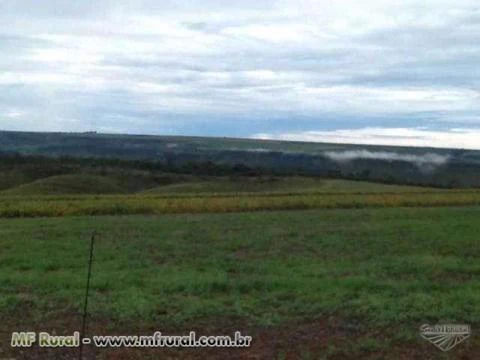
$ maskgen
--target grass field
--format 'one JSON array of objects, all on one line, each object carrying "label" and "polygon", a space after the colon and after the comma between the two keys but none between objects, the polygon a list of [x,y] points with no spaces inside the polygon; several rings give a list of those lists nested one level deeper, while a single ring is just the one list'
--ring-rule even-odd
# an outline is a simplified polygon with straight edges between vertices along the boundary
[{"label": "grass field", "polygon": [[[4,195],[25,196],[69,195],[108,194],[134,194],[157,195],[199,194],[204,195],[246,193],[310,193],[315,192],[326,193],[337,192],[356,193],[405,192],[422,192],[436,190],[431,188],[399,185],[390,185],[370,182],[314,178],[295,176],[287,177],[269,176],[247,177],[212,177],[189,176],[174,174],[163,174],[165,183],[160,186],[148,186],[154,182],[150,178],[150,184],[137,174],[134,179],[127,179],[118,174],[101,175],[68,174],[46,177],[30,182],[24,183],[19,179],[20,184],[8,187],[0,192],[0,196]],[[130,185],[135,179],[137,186]]]},{"label": "grass field", "polygon": [[[126,328],[133,321],[137,329],[230,329],[236,326],[257,335],[292,325],[299,327],[325,320],[333,327],[330,341],[314,346],[308,341],[285,345],[277,344],[274,350],[276,359],[293,352],[314,358],[327,355],[333,357],[397,358],[405,349],[416,350],[415,354],[439,356],[434,347],[417,338],[417,329],[422,323],[453,322],[480,324],[480,274],[478,238],[480,209],[476,207],[456,208],[405,208],[349,210],[345,209],[254,213],[145,216],[114,216],[0,220],[0,289],[1,293],[0,312],[4,321],[3,332],[24,326],[70,329],[78,325],[84,290],[89,233],[94,229],[98,231],[90,304],[92,329],[110,332]],[[338,344],[338,326],[350,328],[350,341]],[[459,350],[466,356],[479,348],[477,342]],[[138,351],[137,358],[155,358],[159,354]]]},{"label": "grass field", "polygon": [[322,179],[318,178],[298,177],[275,177],[229,178],[221,178],[213,180],[187,182],[156,187],[148,190],[143,193],[148,194],[203,194],[248,193],[313,193],[317,192],[322,193],[367,193],[394,192],[421,192],[428,191],[429,188],[412,186],[390,185],[375,183],[358,181]]},{"label": "grass field", "polygon": [[[130,350],[90,350],[88,358],[109,359],[205,358],[318,359],[475,359],[480,357],[480,342],[474,338],[446,355],[418,336],[418,327],[425,323],[467,323],[474,327],[480,325],[480,250],[478,246],[480,190],[452,190],[297,177],[186,179],[182,183],[155,187],[151,191],[109,195],[105,193],[121,191],[103,178],[64,175],[36,181],[1,193],[0,201],[0,358],[74,358],[76,353],[65,351],[32,351],[20,354],[8,346],[10,332],[25,329],[68,334],[80,328],[89,241],[92,230],[97,232],[90,304],[89,334],[151,334],[156,330],[185,334],[190,330],[210,334],[230,334],[237,330],[254,337],[253,347],[247,350]],[[87,188],[102,194],[86,194],[83,188]]]}]

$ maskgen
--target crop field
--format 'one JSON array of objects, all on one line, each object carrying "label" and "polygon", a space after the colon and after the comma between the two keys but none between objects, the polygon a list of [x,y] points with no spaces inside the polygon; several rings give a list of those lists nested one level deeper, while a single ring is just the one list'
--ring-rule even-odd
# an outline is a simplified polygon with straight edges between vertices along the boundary
[{"label": "crop field", "polygon": [[[356,181],[336,180],[322,180],[298,177],[269,179],[245,179],[241,180],[221,179],[185,182],[171,185],[166,185],[135,193],[109,195],[104,193],[113,192],[117,189],[105,177],[64,176],[44,179],[3,191],[0,195],[0,217],[12,218],[19,217],[52,217],[94,215],[120,215],[137,214],[154,215],[174,213],[213,213],[279,210],[327,209],[342,208],[395,207],[471,206],[480,204],[480,191],[475,189],[459,189],[451,190],[380,184]],[[88,193],[83,189],[95,189],[94,194]],[[103,193],[96,193],[106,189]]]},{"label": "crop field", "polygon": [[24,186],[29,192],[5,191],[0,197],[0,312],[1,319],[0,358],[76,358],[76,351],[27,349],[20,354],[8,346],[10,332],[25,329],[70,334],[80,328],[90,233],[97,232],[89,306],[88,333],[93,334],[150,334],[157,330],[183,335],[192,330],[205,334],[232,334],[236,329],[253,337],[252,347],[247,349],[195,349],[176,351],[169,349],[86,349],[88,358],[108,359],[207,358],[341,359],[348,358],[379,359],[477,359],[480,355],[480,343],[474,337],[448,353],[443,353],[417,335],[419,326],[426,323],[465,323],[480,326],[480,250],[478,243],[480,208],[480,192],[474,189],[452,190],[386,185],[339,180],[285,179],[270,186],[256,180],[239,184],[227,179],[187,182],[129,194],[76,194],[69,190],[62,195],[55,191],[65,179],[55,178],[55,186],[40,180],[44,195],[31,195],[32,185]]},{"label": "crop field", "polygon": [[434,192],[382,193],[359,193],[345,194],[341,193],[325,194],[321,193],[285,194],[212,195],[178,196],[110,196],[106,195],[96,196],[57,196],[28,198],[20,197],[5,197],[0,199],[0,217],[14,218],[19,217],[54,217],[88,215],[166,214],[173,213],[215,213],[275,210],[311,209],[324,208],[328,209],[341,208],[394,207],[404,206],[411,207],[454,206],[480,205],[480,191],[463,191]]}]

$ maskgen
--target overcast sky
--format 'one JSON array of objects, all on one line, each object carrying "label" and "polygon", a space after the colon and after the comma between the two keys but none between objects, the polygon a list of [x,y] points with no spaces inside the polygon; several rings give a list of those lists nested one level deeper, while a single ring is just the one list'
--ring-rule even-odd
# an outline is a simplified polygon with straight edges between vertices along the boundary
[{"label": "overcast sky", "polygon": [[480,4],[478,0],[360,1],[267,0],[219,1],[124,0],[106,1],[0,0],[0,129],[39,131],[85,131],[250,137],[318,141],[329,141],[480,148]]}]

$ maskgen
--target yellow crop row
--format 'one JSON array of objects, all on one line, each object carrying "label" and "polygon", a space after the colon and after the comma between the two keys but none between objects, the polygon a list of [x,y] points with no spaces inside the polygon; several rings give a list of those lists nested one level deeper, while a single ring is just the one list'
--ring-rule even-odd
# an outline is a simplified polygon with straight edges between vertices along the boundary
[{"label": "yellow crop row", "polygon": [[140,214],[231,212],[294,209],[335,208],[394,207],[464,206],[473,205],[480,205],[480,192],[468,191],[456,191],[454,192],[397,193],[365,194],[303,194],[259,196],[200,196],[174,198],[164,197],[132,196],[85,196],[67,197],[5,198],[0,198],[0,217],[49,217],[87,215],[107,215]]}]

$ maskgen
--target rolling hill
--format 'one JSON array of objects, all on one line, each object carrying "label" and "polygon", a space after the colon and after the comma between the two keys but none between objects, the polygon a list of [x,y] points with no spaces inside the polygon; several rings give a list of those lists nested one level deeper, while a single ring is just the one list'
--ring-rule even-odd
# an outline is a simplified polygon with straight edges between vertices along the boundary
[{"label": "rolling hill", "polygon": [[0,155],[5,156],[16,154],[24,156],[41,156],[59,159],[69,158],[122,162],[138,163],[145,169],[154,169],[168,173],[215,176],[242,175],[285,175],[310,176],[380,182],[384,183],[457,188],[480,187],[480,151],[471,150],[389,146],[375,146],[340,144],[295,142],[245,139],[168,136],[150,136],[86,133],[56,133],[0,132]]},{"label": "rolling hill", "polygon": [[169,185],[160,186],[144,191],[143,194],[174,194],[237,193],[259,193],[263,192],[270,193],[318,193],[365,193],[426,191],[430,188],[401,185],[389,185],[370,182],[300,177],[245,177],[241,178],[219,178],[214,180],[204,181],[194,181]]},{"label": "rolling hill", "polygon": [[2,194],[9,195],[54,195],[77,194],[116,194],[127,192],[114,181],[107,177],[88,175],[72,174],[74,175],[62,175],[49,177],[37,180],[33,182],[25,184],[3,191]]}]

